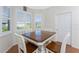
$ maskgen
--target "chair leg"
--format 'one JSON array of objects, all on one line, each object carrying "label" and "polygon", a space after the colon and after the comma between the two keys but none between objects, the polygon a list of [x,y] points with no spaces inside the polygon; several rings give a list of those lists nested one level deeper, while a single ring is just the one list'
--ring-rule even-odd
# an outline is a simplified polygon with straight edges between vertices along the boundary
[{"label": "chair leg", "polygon": [[46,47],[46,53],[49,53],[48,49]]},{"label": "chair leg", "polygon": [[34,53],[38,53],[38,48],[33,52]]},{"label": "chair leg", "polygon": [[46,48],[46,52],[49,53],[54,53],[54,52]]}]

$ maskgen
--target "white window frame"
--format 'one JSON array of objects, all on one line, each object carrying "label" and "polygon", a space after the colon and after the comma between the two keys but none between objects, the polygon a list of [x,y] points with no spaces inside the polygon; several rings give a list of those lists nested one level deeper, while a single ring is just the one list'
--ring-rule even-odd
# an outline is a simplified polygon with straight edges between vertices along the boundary
[{"label": "white window frame", "polygon": [[[26,30],[26,27],[24,27],[24,29],[21,29],[21,30],[20,29],[19,30],[17,29],[17,23],[19,23],[16,21],[16,31],[18,34],[19,32],[25,32],[25,31],[28,32],[32,30],[30,27],[30,30]],[[30,22],[32,24],[32,14],[30,12],[26,12],[22,10],[19,10],[19,12],[20,12],[26,15],[26,17],[27,17],[28,14],[31,16],[31,21]],[[23,18],[23,15],[22,16],[20,15],[20,16],[16,16],[16,20],[21,19]],[[16,10],[16,14],[18,12],[18,10]],[[27,22],[24,22],[24,23],[27,23]],[[27,19],[27,18],[26,18]]]},{"label": "white window frame", "polygon": [[[10,28],[11,23],[10,23],[11,21],[11,8],[7,6],[4,7],[10,8],[10,16],[8,17],[9,16],[4,16],[4,14],[3,10],[4,6],[1,6],[0,9],[0,14],[1,12],[0,17],[1,15],[0,20],[0,37],[8,34],[11,33],[11,29],[10,31],[11,27]],[[8,19],[10,24],[9,23],[9,31],[2,32],[2,20],[4,19]]]}]

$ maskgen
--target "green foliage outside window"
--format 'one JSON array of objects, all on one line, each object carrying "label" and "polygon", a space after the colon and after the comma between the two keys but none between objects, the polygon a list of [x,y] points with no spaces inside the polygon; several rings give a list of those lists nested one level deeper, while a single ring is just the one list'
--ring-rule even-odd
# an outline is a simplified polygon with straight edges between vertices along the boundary
[{"label": "green foliage outside window", "polygon": [[36,23],[36,28],[41,28],[41,23],[39,22],[40,23]]},{"label": "green foliage outside window", "polygon": [[10,31],[8,29],[8,24],[2,24],[2,32]]},{"label": "green foliage outside window", "polygon": [[18,30],[25,29],[31,29],[32,25],[31,27],[31,23],[26,23],[24,24],[17,24],[17,28]]}]

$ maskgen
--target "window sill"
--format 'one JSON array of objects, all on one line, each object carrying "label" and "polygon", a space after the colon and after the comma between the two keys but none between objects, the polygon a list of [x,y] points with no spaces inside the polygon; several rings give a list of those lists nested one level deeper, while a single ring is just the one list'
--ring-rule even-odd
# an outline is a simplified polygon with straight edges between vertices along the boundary
[{"label": "window sill", "polygon": [[9,32],[4,32],[0,33],[0,37],[2,37],[12,33],[11,31],[7,31]]}]

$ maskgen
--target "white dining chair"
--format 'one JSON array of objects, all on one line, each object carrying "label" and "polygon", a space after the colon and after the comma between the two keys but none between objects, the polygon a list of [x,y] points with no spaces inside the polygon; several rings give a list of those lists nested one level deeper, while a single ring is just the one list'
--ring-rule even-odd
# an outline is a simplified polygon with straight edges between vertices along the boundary
[{"label": "white dining chair", "polygon": [[68,41],[69,37],[70,39],[70,34],[69,31],[66,35],[66,36],[63,41],[61,46],[60,53],[65,53],[66,51],[66,45]]},{"label": "white dining chair", "polygon": [[[60,53],[65,53],[66,51],[66,45],[68,41],[68,40],[70,37],[70,33],[68,33],[70,32],[66,33],[66,35],[61,44],[61,47],[59,44],[60,47],[60,51],[59,49]],[[52,50],[55,50],[52,48],[51,47],[51,45],[55,45],[55,44],[58,45],[54,42],[52,42],[48,44],[46,49],[46,51],[51,53],[55,53],[56,52]],[[56,47],[54,46],[56,50],[58,47],[56,46]],[[50,48],[48,48],[49,46],[50,46]],[[59,52],[58,51],[58,53],[59,53]]]},{"label": "white dining chair", "polygon": [[[36,46],[29,42],[25,42],[25,40],[23,36],[19,34],[15,33],[14,34],[17,40],[18,48],[18,52],[21,53],[36,53],[37,51],[37,46]],[[30,51],[29,49],[30,47]]]},{"label": "white dining chair", "polygon": [[[27,51],[26,50],[26,46],[25,41],[23,37],[23,36],[20,35],[16,33],[14,33],[15,36],[17,40],[18,46],[18,51],[19,53],[23,52],[26,53]],[[21,49],[22,49],[22,50],[21,51]]]}]

